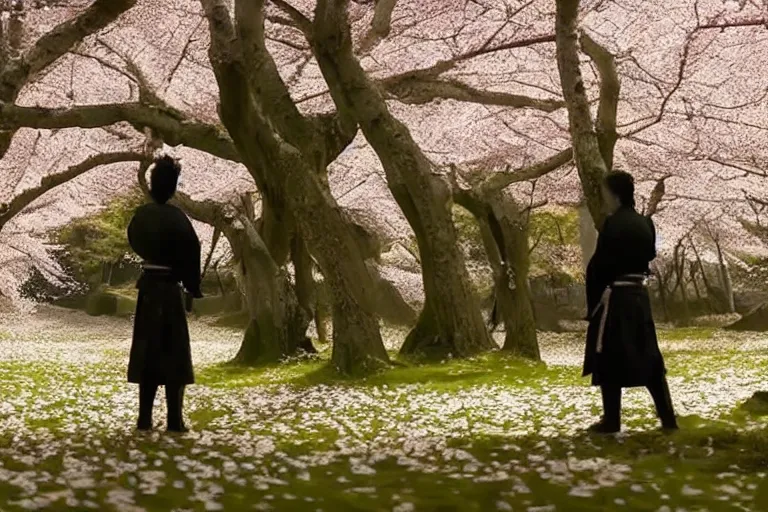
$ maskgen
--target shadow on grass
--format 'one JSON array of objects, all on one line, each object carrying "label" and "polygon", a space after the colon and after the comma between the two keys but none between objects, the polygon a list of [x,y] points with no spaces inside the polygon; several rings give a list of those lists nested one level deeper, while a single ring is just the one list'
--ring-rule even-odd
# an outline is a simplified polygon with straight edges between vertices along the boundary
[{"label": "shadow on grass", "polygon": [[[189,490],[205,480],[215,482],[221,492],[214,498],[227,510],[240,510],[268,500],[272,510],[391,510],[403,502],[414,505],[406,510],[475,511],[507,509],[498,505],[500,501],[520,511],[537,506],[554,506],[556,510],[615,510],[616,500],[623,500],[626,510],[656,510],[665,503],[690,509],[720,510],[718,486],[759,482],[757,472],[768,465],[768,435],[763,431],[740,432],[734,429],[740,418],[730,417],[726,421],[712,422],[692,417],[682,419],[682,430],[671,435],[653,431],[629,432],[619,437],[585,434],[547,438],[534,434],[522,436],[476,436],[450,439],[449,447],[463,450],[469,457],[447,450],[403,457],[386,454],[366,460],[338,453],[322,462],[296,466],[286,465],[285,460],[327,448],[317,439],[279,441],[273,452],[246,459],[258,467],[230,463],[243,447],[226,444],[226,435],[214,443],[209,435],[202,442],[186,436],[166,443],[164,434],[151,436],[111,431],[67,434],[67,450],[49,454],[43,461],[34,456],[49,449],[50,439],[29,440],[21,444],[13,435],[0,436],[0,461],[6,471],[22,473],[30,469],[22,457],[8,458],[2,453],[10,449],[34,458],[35,470],[49,472],[52,483],[76,460],[96,460],[97,446],[109,446],[112,462],[136,462],[136,449],[142,452],[155,471],[163,472],[165,484],[158,493],[136,494],[136,505],[151,511],[196,506]],[[92,492],[91,500],[104,505],[111,489],[135,487],[136,471],[118,472],[106,466],[98,471],[92,489],[74,489],[77,496]],[[176,463],[176,457],[191,458],[209,469],[208,476],[190,475]],[[598,482],[608,474],[616,474],[616,468],[600,469],[607,463],[626,466],[626,479],[610,486]],[[21,498],[19,488],[0,481],[0,497],[4,502]],[[756,490],[751,503],[753,510],[765,510],[768,500],[765,490]],[[569,494],[574,486],[587,483],[593,495],[580,497]],[[555,478],[564,471],[568,476],[563,482]],[[240,478],[248,479],[248,485],[237,484]],[[701,493],[685,492],[686,488],[699,489]],[[56,491],[58,486],[50,484],[46,490]]]},{"label": "shadow on grass", "polygon": [[564,384],[577,385],[581,382],[578,371],[567,367],[548,367],[544,364],[523,359],[499,351],[469,359],[458,359],[441,362],[431,362],[397,358],[396,363],[390,368],[367,376],[353,377],[339,374],[326,359],[317,357],[299,361],[257,366],[242,366],[230,363],[208,367],[199,372],[198,382],[213,387],[248,387],[258,385],[288,384],[299,387],[326,385],[369,386],[399,386],[414,385],[444,389],[452,389],[482,385],[530,386],[532,382],[545,384],[554,379]]}]

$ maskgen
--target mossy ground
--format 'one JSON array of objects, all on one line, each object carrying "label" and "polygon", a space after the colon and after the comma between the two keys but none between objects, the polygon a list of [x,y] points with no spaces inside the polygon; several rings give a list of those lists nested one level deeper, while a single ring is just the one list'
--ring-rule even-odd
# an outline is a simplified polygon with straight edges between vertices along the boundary
[{"label": "mossy ground", "polygon": [[247,369],[225,364],[237,348],[237,334],[219,329],[193,330],[198,383],[189,389],[187,415],[194,432],[179,438],[162,432],[162,399],[158,399],[156,432],[142,436],[133,431],[137,389],[123,382],[130,324],[109,324],[109,329],[96,330],[96,324],[62,330],[51,323],[21,333],[13,328],[0,335],[0,498],[4,510],[43,508],[47,510],[426,510],[455,511],[492,510],[768,510],[768,423],[761,409],[739,407],[755,391],[768,388],[765,376],[768,357],[760,338],[726,337],[713,330],[661,331],[675,404],[681,414],[682,431],[669,435],[659,432],[646,391],[640,389],[625,391],[624,434],[612,437],[593,437],[582,430],[599,416],[599,394],[580,377],[578,336],[541,339],[547,364],[525,362],[496,353],[472,359],[422,365],[410,362],[364,379],[344,379],[331,372],[324,358],[290,362],[285,365]]}]

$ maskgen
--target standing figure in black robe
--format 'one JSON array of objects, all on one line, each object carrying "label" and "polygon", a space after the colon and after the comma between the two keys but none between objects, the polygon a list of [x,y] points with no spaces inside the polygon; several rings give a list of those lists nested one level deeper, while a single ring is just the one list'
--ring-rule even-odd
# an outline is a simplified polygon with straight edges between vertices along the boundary
[{"label": "standing figure in black robe", "polygon": [[666,379],[666,371],[663,357],[659,349],[646,280],[650,273],[649,264],[656,256],[656,234],[654,225],[650,218],[640,214],[635,210],[634,181],[630,174],[618,171],[607,174],[602,189],[604,203],[610,213],[599,235],[595,252],[588,265],[586,273],[586,288],[589,322],[583,372],[584,376],[592,375],[592,384],[601,387],[604,415],[600,422],[590,427],[591,432],[614,433],[620,431],[620,416],[622,387],[647,387],[652,397],[663,428],[672,430],[678,428]]},{"label": "standing figure in black robe", "polygon": [[139,291],[128,371],[128,381],[140,386],[138,430],[152,430],[152,410],[158,386],[165,386],[168,413],[167,427],[170,432],[187,432],[182,415],[184,386],[194,383],[189,334],[185,310],[191,309],[191,298],[201,298],[200,242],[189,220],[181,210],[167,203],[175,193],[181,169],[178,163],[167,155],[155,160],[150,179],[150,192],[153,202],[137,208],[128,228],[128,239],[132,248],[143,260],[143,272],[136,285]]}]

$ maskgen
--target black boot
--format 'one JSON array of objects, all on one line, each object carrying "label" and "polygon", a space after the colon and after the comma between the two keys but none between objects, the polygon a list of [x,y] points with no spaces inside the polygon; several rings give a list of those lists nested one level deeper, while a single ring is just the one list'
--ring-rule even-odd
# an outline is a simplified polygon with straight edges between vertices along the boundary
[{"label": "black boot", "polygon": [[660,379],[647,387],[653,399],[657,414],[661,421],[662,425],[662,430],[667,431],[674,431],[678,429],[675,412],[672,404],[671,397],[666,379],[666,377],[662,375]]},{"label": "black boot", "polygon": [[620,431],[620,421],[621,395],[622,391],[620,387],[610,386],[601,386],[601,391],[604,413],[603,417],[600,422],[592,425],[587,429],[592,433],[607,434],[612,434]]},{"label": "black boot", "polygon": [[158,386],[156,385],[145,383],[139,385],[139,415],[137,423],[137,429],[141,431],[148,431],[152,429],[152,417],[154,402]]},{"label": "black boot", "polygon": [[184,386],[170,386],[166,385],[166,397],[168,413],[167,420],[167,428],[168,432],[181,433],[189,432],[184,424],[182,411],[183,407],[183,402]]}]

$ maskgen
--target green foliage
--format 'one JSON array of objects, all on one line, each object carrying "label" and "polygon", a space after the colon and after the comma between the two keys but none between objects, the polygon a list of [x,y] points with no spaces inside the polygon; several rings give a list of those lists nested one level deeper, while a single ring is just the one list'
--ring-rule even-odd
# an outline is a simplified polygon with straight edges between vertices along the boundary
[{"label": "green foliage", "polygon": [[569,209],[564,211],[535,211],[530,218],[530,229],[531,237],[537,239],[540,237],[540,244],[549,244],[557,246],[575,245],[579,245],[579,223],[578,212],[574,209]]},{"label": "green foliage", "polygon": [[54,242],[63,248],[59,256],[76,280],[93,285],[101,283],[104,279],[102,270],[107,266],[117,265],[129,259],[131,252],[126,235],[126,231],[135,209],[145,201],[139,188],[134,188],[127,194],[112,200],[101,212],[78,219],[56,231],[53,235]]},{"label": "green foliage", "polygon": [[460,206],[454,204],[453,211],[453,221],[456,228],[459,243],[463,246],[469,259],[477,261],[486,261],[487,257],[480,230],[479,224],[472,213]]},{"label": "green foliage", "polygon": [[579,239],[580,231],[578,213],[575,209],[559,210],[536,211],[531,215],[529,227],[529,244],[533,249],[531,257],[531,275],[545,275],[556,279],[560,286],[564,286],[573,282],[574,278],[579,278],[581,271],[576,255],[580,254]]}]

